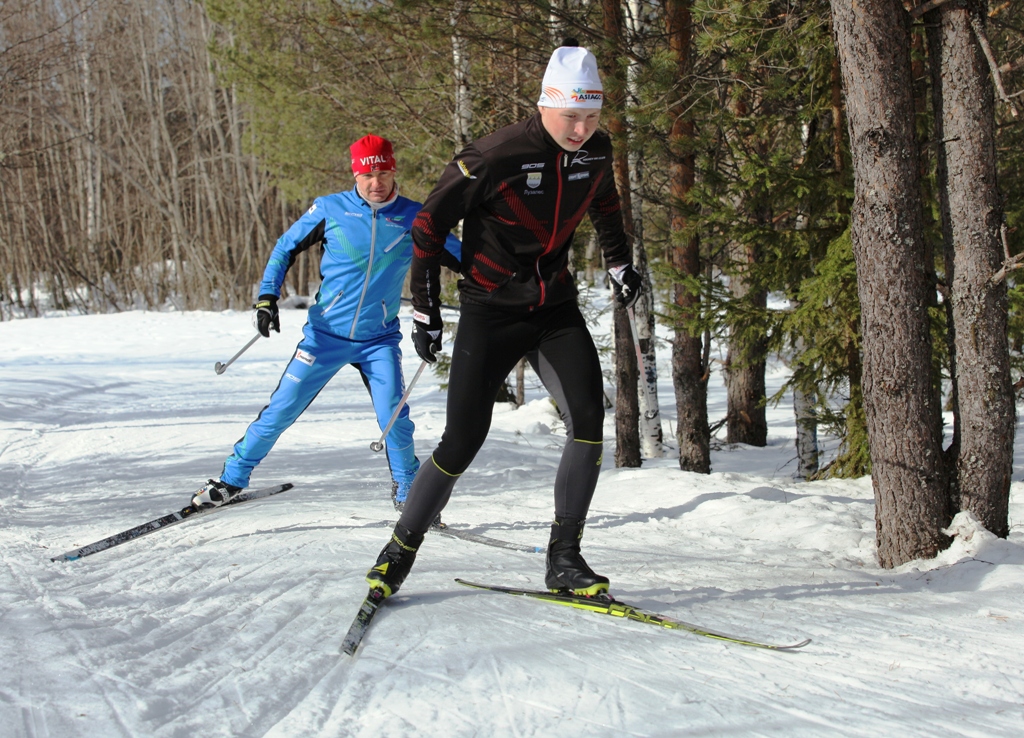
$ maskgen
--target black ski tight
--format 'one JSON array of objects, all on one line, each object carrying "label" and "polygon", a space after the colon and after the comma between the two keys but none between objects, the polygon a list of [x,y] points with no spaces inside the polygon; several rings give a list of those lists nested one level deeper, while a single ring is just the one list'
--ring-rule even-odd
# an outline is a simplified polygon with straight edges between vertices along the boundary
[{"label": "black ski tight", "polygon": [[529,313],[512,313],[464,302],[454,345],[448,392],[446,427],[438,448],[420,470],[411,489],[400,522],[411,531],[426,531],[434,518],[444,507],[459,476],[467,469],[488,435],[496,392],[519,360],[528,353],[544,384],[555,399],[566,422],[568,436],[555,483],[555,515],[585,519],[597,480],[603,447],[604,393],[599,359],[590,333],[574,300],[551,308]]}]

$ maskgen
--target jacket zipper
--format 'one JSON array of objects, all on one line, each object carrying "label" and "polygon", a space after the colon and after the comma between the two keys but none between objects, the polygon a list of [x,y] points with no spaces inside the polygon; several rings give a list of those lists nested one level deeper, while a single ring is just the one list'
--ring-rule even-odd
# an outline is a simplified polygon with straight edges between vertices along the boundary
[{"label": "jacket zipper", "polygon": [[377,210],[372,211],[370,248],[367,268],[362,291],[356,308],[349,338],[354,340],[359,316],[368,288],[370,280],[374,258],[376,236],[377,230]]},{"label": "jacket zipper", "polygon": [[546,297],[546,290],[540,268],[539,263],[542,257],[549,253],[555,248],[558,231],[558,226],[562,189],[561,167],[563,158],[567,161],[567,154],[556,157],[556,167],[557,189],[555,209],[550,239],[547,245],[538,256],[535,262],[535,270],[540,288],[540,297],[539,301],[535,307],[539,307],[544,304]]},{"label": "jacket zipper", "polygon": [[331,310],[338,301],[343,295],[344,291],[342,290],[337,294],[327,306],[322,310],[321,315],[325,316],[329,310]]}]

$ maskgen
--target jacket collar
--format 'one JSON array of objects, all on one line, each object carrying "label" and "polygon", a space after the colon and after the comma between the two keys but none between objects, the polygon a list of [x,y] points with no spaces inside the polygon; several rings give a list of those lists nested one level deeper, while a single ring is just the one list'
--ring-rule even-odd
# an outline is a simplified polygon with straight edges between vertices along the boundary
[{"label": "jacket collar", "polygon": [[566,153],[553,139],[544,127],[539,111],[526,121],[526,131],[532,142],[554,152]]},{"label": "jacket collar", "polygon": [[396,181],[391,197],[387,201],[380,203],[372,203],[366,200],[360,195],[356,186],[353,186],[350,194],[358,205],[373,212],[382,211],[396,203],[399,196],[399,183]]}]

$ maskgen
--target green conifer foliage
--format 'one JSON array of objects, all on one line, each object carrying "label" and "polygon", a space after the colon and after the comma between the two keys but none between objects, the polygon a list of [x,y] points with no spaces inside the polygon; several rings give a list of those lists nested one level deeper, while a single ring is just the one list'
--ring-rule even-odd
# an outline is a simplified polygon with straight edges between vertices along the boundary
[{"label": "green conifer foliage", "polygon": [[857,293],[856,272],[850,233],[849,229],[830,242],[823,258],[816,263],[814,274],[801,282],[796,293],[797,307],[783,318],[781,328],[785,335],[806,337],[808,348],[792,358],[793,375],[789,383],[819,397],[819,420],[829,432],[841,439],[840,450],[834,461],[820,472],[818,476],[856,477],[870,473],[871,468],[861,390],[860,326],[860,307]]}]

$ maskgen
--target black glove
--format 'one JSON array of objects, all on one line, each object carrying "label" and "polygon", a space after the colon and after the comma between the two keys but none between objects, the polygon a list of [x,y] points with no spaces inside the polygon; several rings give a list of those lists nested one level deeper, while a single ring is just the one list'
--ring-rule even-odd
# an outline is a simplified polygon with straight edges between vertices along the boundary
[{"label": "black glove", "polygon": [[412,337],[417,354],[425,361],[432,364],[437,361],[436,353],[440,351],[442,344],[443,323],[441,319],[439,310],[434,310],[429,313],[425,313],[415,309],[413,314],[414,322]]},{"label": "black glove", "polygon": [[609,269],[615,299],[625,308],[629,308],[633,306],[639,297],[643,289],[642,279],[630,263],[626,265]]},{"label": "black glove", "polygon": [[278,297],[270,294],[260,295],[254,306],[256,312],[255,317],[258,330],[263,337],[269,337],[271,328],[279,334],[280,330],[279,311],[277,305]]}]

